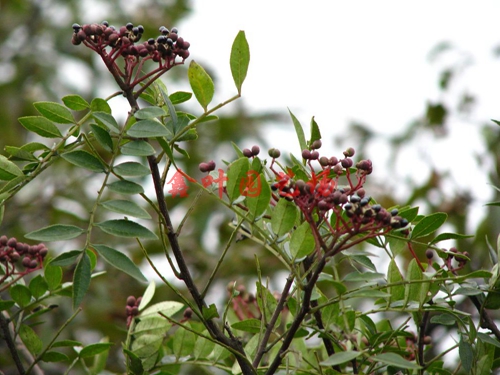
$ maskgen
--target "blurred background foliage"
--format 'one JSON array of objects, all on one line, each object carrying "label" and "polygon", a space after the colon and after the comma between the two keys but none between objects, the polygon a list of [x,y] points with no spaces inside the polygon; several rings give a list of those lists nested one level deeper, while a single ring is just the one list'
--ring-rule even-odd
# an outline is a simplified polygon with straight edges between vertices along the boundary
[{"label": "blurred background foliage", "polygon": [[[0,104],[0,153],[8,145],[19,146],[31,140],[17,121],[18,117],[36,114],[32,102],[46,100],[59,102],[62,96],[75,93],[90,101],[93,97],[111,95],[117,89],[102,63],[89,49],[71,45],[71,24],[99,22],[105,19],[112,25],[121,25],[130,21],[145,26],[145,39],[156,36],[159,26],[172,27],[193,10],[189,0],[58,0],[0,0]],[[85,222],[99,183],[92,174],[75,176],[69,163],[60,162],[50,175],[43,175],[8,203],[0,234],[23,239],[24,234],[40,227],[60,222],[79,225]],[[409,204],[422,206],[426,212],[447,212],[452,231],[477,235],[472,239],[459,241],[457,247],[472,254],[471,269],[489,268],[485,237],[494,243],[498,234],[499,208],[490,206],[475,233],[468,233],[467,220],[470,206],[473,202],[473,192],[465,190],[446,191],[443,187],[448,176],[436,169],[430,173],[428,180],[418,186],[408,181],[405,201],[395,202],[392,190],[397,181],[376,181],[376,176],[371,178],[371,194],[386,207]],[[225,170],[222,160],[234,158],[231,141],[245,148],[259,143],[264,153],[270,145],[265,137],[265,127],[290,122],[279,113],[249,113],[241,99],[218,119],[199,128],[199,141],[183,145],[191,157],[182,159],[181,164],[185,172],[199,181],[202,177],[197,167],[198,163],[212,159]],[[188,261],[200,285],[207,279],[230,235],[232,217],[228,211],[223,211],[214,199],[204,196],[196,201],[196,187],[191,185],[188,198],[167,198],[175,220],[179,222],[194,201],[194,211],[183,229],[180,239]],[[110,341],[120,342],[125,336],[125,300],[128,295],[140,295],[146,287],[113,269],[107,269],[108,273],[94,280],[84,303],[84,312],[72,326],[86,329],[68,330],[63,335],[86,342],[94,342],[107,335]],[[451,83],[458,80],[469,62],[460,60],[442,71],[436,82],[443,93],[442,100],[427,103],[425,113],[401,126],[401,132],[383,140],[391,145],[392,159],[397,159],[399,151],[424,132],[437,137],[446,137],[451,116],[467,116],[478,99],[466,92],[458,96],[448,93]],[[213,294],[215,300],[225,296],[225,287],[238,274],[238,281],[251,288],[255,280],[255,252],[259,256],[263,276],[271,277],[282,268],[277,259],[249,241],[240,241],[235,244],[218,276],[218,289]],[[496,124],[480,124],[489,155],[477,155],[478,167],[488,173],[492,185],[499,186],[500,156],[500,132]],[[369,144],[381,141],[368,125],[354,122],[349,125],[349,145],[338,139],[338,146],[355,146],[359,158],[370,157],[365,150]],[[69,302],[53,312],[53,321],[39,326],[41,330],[54,330],[71,309]],[[129,241],[112,246],[128,253],[137,264],[146,264],[137,246]],[[54,256],[61,251],[79,248],[80,244],[76,241],[50,244],[49,248]],[[149,244],[148,249],[162,265],[159,269],[169,275],[159,244]],[[163,79],[166,84],[185,77],[185,67],[173,69]],[[165,286],[157,291],[156,300],[176,299]],[[434,59],[453,48],[444,42],[432,50]],[[4,371],[5,345],[0,339],[0,368]],[[107,237],[100,238],[97,229],[93,234],[93,243],[105,242]],[[493,201],[500,201],[500,193],[492,188],[494,195]],[[121,360],[114,359],[115,371],[120,370]],[[189,29],[179,31],[189,41]],[[145,187],[152,186],[148,178],[142,180]],[[73,271],[69,268],[65,277],[69,280]],[[426,249],[416,249],[422,257]],[[217,67],[206,66],[209,71]]]}]

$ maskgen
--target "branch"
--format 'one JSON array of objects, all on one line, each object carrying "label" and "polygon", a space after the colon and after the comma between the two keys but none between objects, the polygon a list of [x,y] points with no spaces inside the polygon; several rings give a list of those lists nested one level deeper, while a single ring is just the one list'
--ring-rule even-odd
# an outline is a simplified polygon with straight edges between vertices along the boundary
[{"label": "branch", "polygon": [[13,340],[11,334],[9,327],[9,320],[5,317],[3,313],[0,313],[0,327],[3,333],[3,335],[12,357],[20,375],[24,375],[25,371]]}]

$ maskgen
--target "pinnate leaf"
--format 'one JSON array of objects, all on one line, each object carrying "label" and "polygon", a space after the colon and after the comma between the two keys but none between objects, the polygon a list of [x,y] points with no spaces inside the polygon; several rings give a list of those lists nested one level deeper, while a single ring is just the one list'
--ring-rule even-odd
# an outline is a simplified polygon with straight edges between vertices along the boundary
[{"label": "pinnate leaf", "polygon": [[144,190],[141,185],[138,184],[134,182],[126,180],[120,180],[109,184],[107,186],[109,190],[122,194],[139,194],[144,193]]},{"label": "pinnate leaf", "polygon": [[414,238],[422,237],[430,234],[437,230],[442,225],[443,225],[447,218],[447,214],[439,212],[437,213],[431,214],[423,218],[417,223],[413,229],[411,236]]},{"label": "pinnate leaf", "polygon": [[72,298],[73,302],[73,307],[74,309],[80,305],[90,285],[91,275],[91,264],[90,259],[86,252],[84,251],[82,256],[75,269],[73,280],[73,294]]},{"label": "pinnate leaf", "polygon": [[120,219],[116,220],[110,220],[95,224],[100,228],[100,229],[109,234],[110,234],[122,237],[140,238],[147,239],[157,239],[158,237],[152,232],[150,230],[139,224],[129,220]]},{"label": "pinnate leaf", "polygon": [[119,131],[119,126],[117,122],[114,118],[110,113],[98,111],[93,113],[93,116],[97,122],[112,131],[117,132]]},{"label": "pinnate leaf", "polygon": [[85,99],[78,95],[68,95],[62,98],[63,103],[69,108],[69,109],[77,111],[88,109],[90,108],[90,105]]},{"label": "pinnate leaf", "polygon": [[250,59],[250,55],[249,46],[244,31],[239,31],[233,43],[231,51],[230,60],[230,66],[233,79],[239,94],[241,94],[241,88],[247,74]]},{"label": "pinnate leaf", "polygon": [[105,168],[104,164],[95,156],[89,152],[84,150],[75,150],[63,154],[60,156],[72,164],[90,170],[94,172],[104,172]]},{"label": "pinnate leaf", "polygon": [[62,135],[58,128],[55,126],[53,122],[44,117],[40,116],[26,116],[18,119],[21,124],[28,130],[46,138],[57,138],[62,137]]},{"label": "pinnate leaf", "polygon": [[129,200],[110,200],[102,203],[103,207],[111,211],[120,213],[140,218],[144,218],[149,219],[151,217],[148,212],[134,202]]},{"label": "pinnate leaf", "polygon": [[188,69],[188,76],[191,87],[196,98],[204,110],[207,111],[208,106],[212,99],[214,94],[214,86],[213,82],[211,78],[205,70],[198,64],[193,60],[192,60]]},{"label": "pinnate leaf", "polygon": [[42,116],[53,122],[63,124],[69,124],[74,123],[74,119],[72,114],[67,108],[60,104],[53,102],[48,102],[45,101],[41,102],[35,102],[33,105]]},{"label": "pinnate leaf", "polygon": [[141,120],[137,122],[127,131],[127,135],[138,138],[161,137],[169,136],[170,134],[166,127],[158,121],[150,119],[144,119],[146,120]]},{"label": "pinnate leaf", "polygon": [[290,231],[293,227],[295,223],[298,213],[296,206],[291,202],[285,199],[280,199],[277,204],[273,212],[271,220],[271,227],[274,233],[279,237]]},{"label": "pinnate leaf", "polygon": [[147,282],[147,280],[138,267],[124,254],[112,248],[105,245],[95,244],[91,246],[103,257],[103,259],[107,262],[114,267],[124,272],[133,277],[139,281],[143,282]]},{"label": "pinnate leaf", "polygon": [[147,175],[151,172],[149,169],[140,163],[136,162],[125,162],[118,165],[114,166],[113,171],[117,174],[121,176],[139,177]]},{"label": "pinnate leaf", "polygon": [[71,225],[55,224],[50,226],[49,226],[36,230],[25,235],[26,238],[34,240],[43,241],[59,241],[72,239],[77,237],[86,231],[78,227]]},{"label": "pinnate leaf", "polygon": [[9,181],[17,177],[23,176],[22,172],[17,165],[12,162],[2,155],[0,155],[0,180],[5,181]]}]

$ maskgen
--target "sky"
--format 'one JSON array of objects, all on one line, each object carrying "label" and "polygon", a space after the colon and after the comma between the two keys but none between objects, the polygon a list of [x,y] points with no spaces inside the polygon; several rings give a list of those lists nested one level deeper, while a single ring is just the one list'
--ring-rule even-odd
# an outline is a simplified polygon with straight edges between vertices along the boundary
[{"label": "sky", "polygon": [[[232,41],[239,30],[244,30],[250,46],[251,56],[250,68],[242,90],[244,106],[255,111],[275,110],[286,116],[288,107],[307,128],[312,115],[320,126],[323,136],[323,150],[337,156],[343,151],[336,148],[333,139],[339,136],[349,139],[348,122],[357,121],[367,125],[378,134],[385,136],[400,134],[410,122],[424,113],[426,102],[441,99],[452,103],[459,93],[466,91],[480,98],[469,118],[451,117],[449,124],[449,137],[436,139],[424,134],[417,138],[417,143],[405,148],[396,163],[400,175],[418,183],[426,180],[430,172],[429,165],[452,173],[450,189],[472,188],[481,198],[474,207],[478,219],[491,192],[486,176],[478,169],[474,156],[485,152],[478,124],[500,117],[497,89],[500,83],[500,60],[494,57],[493,48],[500,43],[497,18],[500,13],[500,3],[496,1],[425,1],[413,2],[364,0],[352,2],[328,1],[277,1],[194,0],[193,5],[194,12],[179,25],[180,32],[191,44],[190,57],[216,74],[216,95],[214,104],[231,97],[235,92],[228,62]],[[272,145],[296,154],[300,153],[290,120],[288,128],[276,125],[266,129],[267,138],[272,139]],[[438,90],[438,75],[445,67],[461,62],[465,68],[446,96]],[[391,174],[383,170],[389,156],[388,147],[375,145],[367,152],[375,165],[383,166],[374,172],[380,178],[389,178]],[[454,48],[434,62],[429,58],[431,50],[440,42],[449,42]],[[402,199],[406,192],[396,192]],[[460,168],[455,167],[460,159]]]}]

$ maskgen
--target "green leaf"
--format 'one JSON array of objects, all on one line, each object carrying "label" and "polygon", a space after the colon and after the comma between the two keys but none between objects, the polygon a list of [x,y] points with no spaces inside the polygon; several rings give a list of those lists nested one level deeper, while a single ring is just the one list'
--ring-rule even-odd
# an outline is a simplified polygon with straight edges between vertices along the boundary
[{"label": "green leaf", "polygon": [[197,337],[191,332],[181,327],[180,328],[174,333],[173,338],[173,346],[172,344],[174,355],[178,358],[186,356],[191,355],[194,349],[195,342]]},{"label": "green leaf", "polygon": [[113,171],[120,176],[139,177],[144,176],[150,174],[150,170],[146,167],[140,163],[136,162],[125,162],[120,164],[113,167]]},{"label": "green leaf", "polygon": [[85,346],[80,352],[79,355],[80,358],[89,358],[108,350],[115,344],[112,343],[96,343]]},{"label": "green leaf", "polygon": [[135,217],[140,218],[150,219],[151,217],[147,211],[138,205],[134,202],[129,200],[110,200],[102,203],[103,207],[111,211],[116,212]]},{"label": "green leaf", "polygon": [[293,113],[289,110],[289,113],[292,119],[293,124],[298,138],[301,151],[301,152],[306,149],[307,149],[307,145],[304,133],[302,126],[298,120]]},{"label": "green leaf", "polygon": [[170,95],[169,98],[172,104],[175,105],[183,103],[187,101],[192,97],[192,93],[188,92],[178,91],[180,92],[176,92]]},{"label": "green leaf", "polygon": [[90,259],[86,252],[83,252],[83,254],[75,269],[73,280],[73,293],[72,297],[73,303],[73,309],[76,309],[81,303],[84,297],[87,292],[90,285],[91,275],[91,264]]},{"label": "green leaf", "polygon": [[478,332],[477,335],[479,339],[483,342],[490,344],[498,348],[500,348],[500,341],[496,339],[491,337],[487,334],[482,332]]},{"label": "green leaf", "polygon": [[189,66],[188,71],[188,76],[191,87],[196,98],[206,113],[209,104],[213,98],[214,92],[214,86],[213,82],[211,78],[203,68],[193,60],[192,60]]},{"label": "green leaf", "polygon": [[63,274],[61,267],[52,264],[53,260],[49,263],[49,264],[44,267],[44,277],[46,281],[49,290],[52,291],[56,289],[60,286],[62,280]]},{"label": "green leaf", "polygon": [[249,65],[250,59],[250,52],[248,43],[244,31],[239,31],[233,43],[231,51],[230,60],[230,66],[233,79],[239,94],[241,95],[241,88],[244,81],[246,77]]},{"label": "green leaf", "polygon": [[412,239],[425,236],[430,234],[437,230],[437,229],[443,225],[447,218],[447,214],[438,212],[438,213],[431,214],[421,219],[415,226],[412,231],[411,235]]},{"label": "green leaf", "polygon": [[0,300],[0,311],[2,311],[7,310],[11,308],[15,305],[15,301],[11,300]]},{"label": "green leaf", "polygon": [[75,122],[72,113],[64,106],[60,104],[53,102],[45,102],[37,102],[33,103],[34,106],[41,115],[51,121],[56,123],[65,124],[71,124]]},{"label": "green leaf", "polygon": [[46,293],[48,289],[48,285],[44,278],[40,275],[38,275],[29,281],[29,289],[34,298],[37,299],[39,298]]},{"label": "green leaf", "polygon": [[109,234],[110,234],[122,237],[138,238],[149,239],[158,239],[158,237],[152,232],[150,230],[139,224],[129,220],[120,219],[116,220],[110,220],[95,224],[100,228],[100,229]]},{"label": "green leaf", "polygon": [[[257,174],[256,171],[254,175],[250,170],[245,180],[242,180],[246,190],[246,204],[251,221],[254,220],[264,214],[269,206],[272,194],[271,189],[265,178],[264,174]],[[251,177],[257,175],[257,177]]]},{"label": "green leaf", "polygon": [[19,335],[22,341],[26,347],[29,351],[31,353],[36,356],[39,352],[40,353],[43,347],[43,342],[38,336],[32,328],[25,324],[21,324],[19,331]]},{"label": "green leaf", "polygon": [[113,144],[112,139],[108,131],[104,128],[100,126],[95,124],[91,124],[90,126],[93,134],[98,143],[108,152],[112,152],[113,148]]},{"label": "green leaf", "polygon": [[174,301],[165,301],[153,305],[145,309],[139,316],[139,318],[144,319],[150,317],[158,317],[160,311],[164,315],[170,317],[180,311],[184,308],[184,304]]},{"label": "green leaf", "polygon": [[86,231],[76,226],[70,225],[56,224],[49,226],[45,227],[26,234],[25,237],[29,239],[41,241],[59,241],[72,239],[77,237]]},{"label": "green leaf", "polygon": [[[309,223],[303,222],[292,234],[290,241],[290,251],[293,259],[300,259],[310,254],[314,250],[315,246],[315,241]],[[283,199],[279,200],[283,202]]]},{"label": "green leaf", "polygon": [[[405,301],[412,301],[421,302],[420,299],[421,295],[421,291],[423,287],[423,283],[418,281],[423,280],[423,273],[415,259],[412,259],[408,267],[407,275],[407,279],[410,283],[405,286]],[[416,280],[418,282],[412,282]]]},{"label": "green leaf", "polygon": [[170,135],[170,134],[167,128],[163,124],[156,120],[148,119],[144,119],[146,120],[141,120],[137,122],[127,131],[127,135],[138,138],[165,137]]},{"label": "green leaf", "polygon": [[133,277],[139,281],[143,282],[147,282],[147,280],[140,270],[138,266],[133,263],[131,259],[124,254],[112,248],[105,245],[93,244],[92,247],[102,256],[104,260],[112,266],[124,272]]},{"label": "green leaf", "polygon": [[276,205],[273,211],[271,221],[271,226],[272,230],[278,238],[282,236],[287,233],[294,227],[298,212],[297,208],[294,203],[289,201],[285,199],[280,199]]},{"label": "green leaf", "polygon": [[69,361],[69,357],[66,355],[62,353],[53,351],[48,351],[42,356],[42,361],[47,362],[58,362]]},{"label": "green leaf", "polygon": [[262,323],[260,319],[256,319],[252,318],[234,323],[230,326],[233,328],[241,331],[253,333],[258,333],[261,331],[262,327]]},{"label": "green leaf", "polygon": [[118,133],[120,130],[119,126],[117,122],[113,116],[109,113],[105,112],[99,112],[93,112],[93,116],[96,121],[101,125],[116,133]]},{"label": "green leaf", "polygon": [[335,366],[348,362],[349,362],[356,358],[362,354],[361,352],[353,351],[344,351],[342,352],[338,352],[330,356],[324,361],[323,361],[319,364],[322,366],[329,366],[327,367]]},{"label": "green leaf", "polygon": [[62,137],[62,135],[58,128],[49,120],[41,116],[28,116],[17,119],[27,130],[35,133],[43,137],[48,138],[57,138]]},{"label": "green leaf", "polygon": [[232,163],[228,166],[227,177],[227,181],[226,188],[228,196],[231,202],[238,198],[243,192],[245,186],[241,187],[241,182],[248,178],[249,163],[248,158],[244,157],[238,159]]},{"label": "green leaf", "polygon": [[94,98],[91,102],[91,108],[92,112],[103,112],[109,114],[111,114],[111,109],[107,101],[101,98]]},{"label": "green leaf", "polygon": [[311,131],[309,143],[310,145],[316,140],[321,140],[321,135],[319,127],[316,122],[314,118],[314,117],[311,118],[310,131]]},{"label": "green leaf", "polygon": [[27,306],[31,301],[31,299],[32,295],[30,290],[26,286],[19,284],[17,284],[9,288],[9,292],[12,299],[13,300],[21,307]]},{"label": "green leaf", "polygon": [[123,347],[123,351],[129,359],[127,367],[129,371],[131,371],[132,375],[143,375],[144,371],[141,360],[136,354],[129,350]]},{"label": "green leaf", "polygon": [[[387,276],[387,280],[388,284],[393,284],[402,282],[404,280],[402,275],[394,259],[391,259],[388,269]],[[388,290],[391,295],[390,301],[393,302],[403,300],[405,295],[405,287],[402,283],[401,285],[389,286]]]},{"label": "green leaf", "polygon": [[135,140],[127,143],[121,146],[121,150],[122,154],[126,155],[139,156],[147,156],[155,154],[155,150],[150,144],[150,143],[144,140]]},{"label": "green leaf", "polygon": [[21,171],[17,165],[10,161],[4,156],[0,154],[0,180],[4,181],[8,181],[12,180],[17,177],[23,176],[23,172]]},{"label": "green leaf", "polygon": [[415,363],[408,361],[399,355],[395,353],[383,353],[378,355],[371,357],[372,361],[377,362],[383,363],[390,366],[394,366],[398,368],[413,369],[417,370],[422,368]]},{"label": "green leaf", "polygon": [[77,258],[82,254],[82,250],[73,250],[66,252],[59,255],[50,262],[50,265],[55,266],[67,266],[71,265],[76,262]]},{"label": "green leaf", "polygon": [[446,313],[442,313],[442,314],[435,315],[431,317],[430,322],[434,324],[438,324],[442,325],[451,326],[455,325],[456,321],[456,317],[451,314]]},{"label": "green leaf", "polygon": [[33,161],[37,162],[39,160],[32,153],[24,149],[18,147],[10,146],[5,146],[5,151],[12,156],[12,159],[15,160]]},{"label": "green leaf", "polygon": [[459,356],[463,367],[466,372],[467,373],[471,374],[472,369],[474,360],[474,352],[472,346],[469,342],[464,340],[462,334],[459,343]]},{"label": "green leaf", "polygon": [[85,99],[78,95],[67,95],[62,98],[63,103],[70,109],[73,110],[78,111],[88,109],[90,108],[90,105]]},{"label": "green leaf", "polygon": [[89,152],[84,150],[76,150],[65,153],[61,155],[64,159],[73,164],[79,167],[85,168],[94,172],[104,172],[106,169],[104,165],[97,157],[93,155]]},{"label": "green leaf", "polygon": [[434,244],[444,240],[455,239],[464,239],[474,237],[473,235],[467,235],[452,233],[441,233],[433,239],[430,243],[430,244]]},{"label": "green leaf", "polygon": [[406,219],[410,222],[411,222],[417,217],[419,209],[419,207],[415,207],[411,208],[403,209],[400,210],[398,215]]},{"label": "green leaf", "polygon": [[84,345],[81,342],[73,340],[62,340],[54,343],[51,347],[51,348],[64,347],[71,347],[80,346]]},{"label": "green leaf", "polygon": [[143,311],[146,307],[151,301],[154,295],[156,290],[156,286],[154,280],[151,280],[142,297],[142,299],[138,307],[139,311]]},{"label": "green leaf", "polygon": [[219,314],[215,305],[216,304],[212,304],[208,307],[203,306],[202,311],[203,318],[206,320],[210,320],[215,318],[219,318]]},{"label": "green leaf", "polygon": [[139,120],[150,119],[152,119],[158,117],[165,116],[168,114],[161,107],[153,106],[149,107],[146,107],[141,109],[134,113],[134,117]]},{"label": "green leaf", "polygon": [[144,193],[144,190],[142,186],[138,184],[131,181],[125,180],[121,180],[113,182],[107,185],[108,189],[112,191],[117,193],[130,195],[131,194],[140,194]]}]

